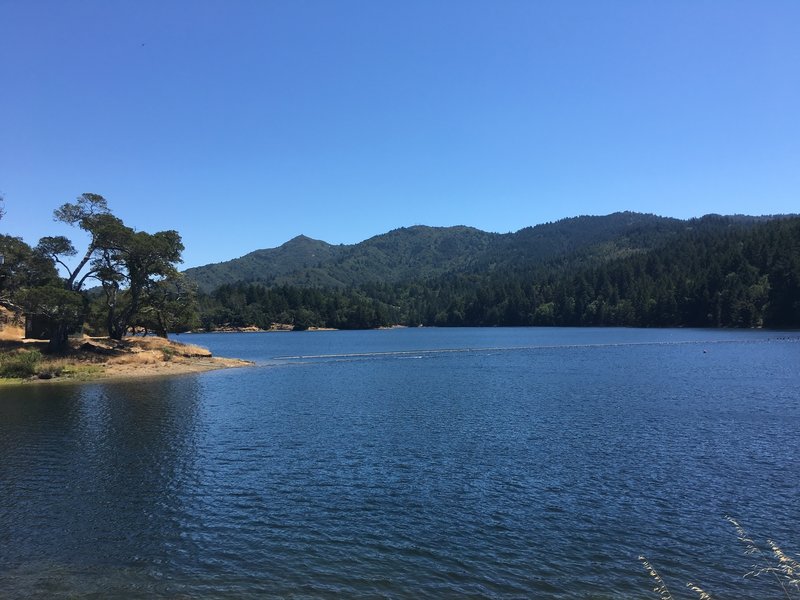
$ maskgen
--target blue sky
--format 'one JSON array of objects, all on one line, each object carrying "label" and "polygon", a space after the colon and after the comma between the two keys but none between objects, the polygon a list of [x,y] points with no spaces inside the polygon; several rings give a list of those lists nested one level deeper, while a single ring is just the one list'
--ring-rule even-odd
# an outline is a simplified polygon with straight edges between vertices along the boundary
[{"label": "blue sky", "polygon": [[71,232],[51,221],[52,209],[86,191],[102,194],[125,223],[144,231],[176,229],[184,236],[186,267],[233,258],[259,248],[274,247],[301,233],[333,243],[353,243],[400,226],[465,224],[500,233],[569,216],[631,210],[685,218],[713,212],[759,214],[800,211],[800,1],[539,1],[410,0],[214,1],[0,0],[0,189],[7,209],[0,230],[35,243],[40,236]]}]

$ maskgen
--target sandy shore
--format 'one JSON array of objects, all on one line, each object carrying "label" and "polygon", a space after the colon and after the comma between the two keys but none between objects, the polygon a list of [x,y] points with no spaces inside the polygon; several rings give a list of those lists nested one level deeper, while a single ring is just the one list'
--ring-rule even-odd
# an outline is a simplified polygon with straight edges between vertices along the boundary
[{"label": "sandy shore", "polygon": [[[210,370],[251,366],[252,362],[230,358],[213,357],[209,350],[195,345],[185,344],[155,337],[127,337],[120,341],[103,338],[84,337],[70,340],[71,351],[66,355],[59,357],[43,356],[37,367],[36,375],[23,379],[0,380],[0,382],[47,383],[62,381],[87,381],[152,377],[196,373]],[[34,349],[42,351],[47,344],[32,340],[0,341],[0,349],[7,353],[24,352]]]}]

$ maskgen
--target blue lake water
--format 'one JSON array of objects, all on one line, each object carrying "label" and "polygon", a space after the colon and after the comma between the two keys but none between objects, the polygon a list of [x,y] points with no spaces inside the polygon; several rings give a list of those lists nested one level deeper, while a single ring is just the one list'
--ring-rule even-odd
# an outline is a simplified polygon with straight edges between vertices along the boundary
[{"label": "blue lake water", "polygon": [[650,598],[652,583],[636,557],[643,554],[660,571],[676,599],[694,597],[684,586],[691,580],[719,598],[781,598],[781,589],[770,579],[742,579],[753,563],[724,516],[736,517],[759,543],[772,538],[791,554],[800,551],[800,336],[796,332],[534,328],[526,329],[404,329],[384,331],[193,335],[178,339],[209,347],[216,354],[254,360],[256,367],[130,382],[0,388],[0,597],[191,598],[493,598]]}]

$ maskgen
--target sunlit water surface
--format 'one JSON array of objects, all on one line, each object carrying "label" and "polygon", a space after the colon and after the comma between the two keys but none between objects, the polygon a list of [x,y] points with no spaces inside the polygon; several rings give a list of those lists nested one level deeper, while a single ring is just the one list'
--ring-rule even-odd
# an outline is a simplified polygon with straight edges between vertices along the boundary
[{"label": "sunlit water surface", "polygon": [[0,597],[192,598],[349,597],[643,598],[651,594],[651,582],[636,557],[643,554],[658,568],[677,598],[690,596],[685,583],[691,580],[721,598],[781,597],[775,581],[742,578],[752,563],[725,516],[737,517],[756,540],[774,539],[792,553],[800,550],[800,341],[792,332],[595,329],[409,329],[388,331],[194,335],[178,338],[210,347],[215,354],[255,360],[256,367],[136,382],[0,387]]}]

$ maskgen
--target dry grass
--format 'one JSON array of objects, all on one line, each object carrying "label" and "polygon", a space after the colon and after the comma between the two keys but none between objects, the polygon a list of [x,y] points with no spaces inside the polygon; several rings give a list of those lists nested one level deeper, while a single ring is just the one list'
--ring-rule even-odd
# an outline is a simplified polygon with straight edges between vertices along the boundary
[{"label": "dry grass", "polygon": [[687,583],[687,587],[693,591],[698,594],[699,600],[712,600],[712,596],[704,590],[698,586],[691,582]]},{"label": "dry grass", "polygon": [[[207,349],[194,345],[184,344],[156,337],[129,337],[119,341],[109,339],[85,337],[70,339],[70,352],[64,357],[43,356],[37,360],[36,370],[20,381],[43,380],[75,380],[82,381],[101,378],[125,378],[190,373],[222,368],[245,366],[251,363],[234,359],[215,358]],[[13,356],[44,344],[24,343],[21,339],[11,342],[0,342],[0,350],[5,349],[4,356]]]},{"label": "dry grass", "polygon": [[[765,574],[773,576],[781,589],[784,597],[790,600],[800,597],[800,561],[785,553],[779,545],[770,539],[766,540],[769,551],[764,550],[752,539],[744,528],[733,518],[727,515],[726,519],[735,529],[739,540],[745,547],[745,555],[754,557],[756,563],[751,566],[751,570],[745,573],[744,577],[758,577]],[[672,600],[672,596],[658,572],[644,557],[640,555],[639,559],[655,583],[653,590],[663,600]],[[686,586],[698,595],[699,600],[712,600],[712,596],[696,584],[689,582]]]},{"label": "dry grass", "polygon": [[106,363],[110,365],[151,365],[159,362],[155,353],[151,351],[140,351],[136,353],[124,354],[110,358]]},{"label": "dry grass", "polygon": [[10,341],[11,340],[21,340],[25,336],[24,326],[13,313],[2,307],[0,307],[0,340]]},{"label": "dry grass", "polygon": [[772,575],[780,586],[786,598],[793,598],[792,591],[800,595],[800,563],[796,560],[784,553],[782,549],[771,539],[766,540],[771,552],[762,550],[739,523],[739,522],[729,516],[725,518],[733,525],[736,530],[739,541],[743,543],[746,549],[745,554],[749,556],[753,556],[756,561],[751,567],[751,571],[747,573],[744,577],[757,577],[764,574]]},{"label": "dry grass", "polygon": [[127,337],[120,341],[115,341],[108,338],[84,338],[84,342],[112,351],[128,354],[134,354],[150,352],[180,356],[189,358],[196,357],[209,358],[213,356],[210,351],[199,346],[189,344],[185,344],[162,338],[150,336],[151,337]]},{"label": "dry grass", "polygon": [[22,327],[12,326],[6,326],[1,328],[0,329],[0,340],[6,341],[19,340],[24,339],[24,330]]},{"label": "dry grass", "polygon": [[642,563],[644,567],[655,583],[653,590],[662,600],[673,600],[671,595],[665,583],[655,568],[648,562],[644,556],[639,556],[639,559]]}]

